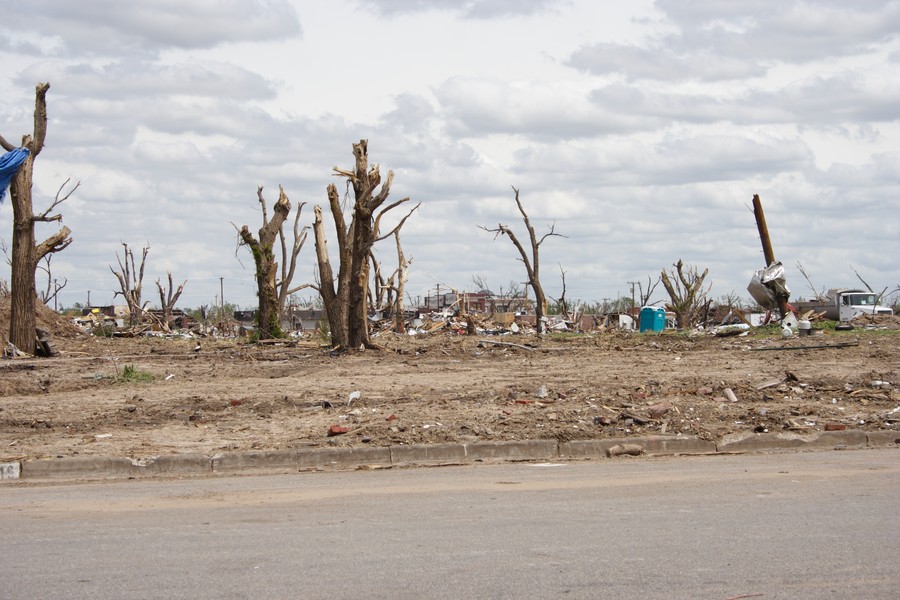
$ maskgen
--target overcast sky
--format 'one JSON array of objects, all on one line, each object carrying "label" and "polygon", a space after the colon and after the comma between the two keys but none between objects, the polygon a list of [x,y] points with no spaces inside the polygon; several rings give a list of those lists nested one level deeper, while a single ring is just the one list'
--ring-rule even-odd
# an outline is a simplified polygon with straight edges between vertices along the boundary
[{"label": "overcast sky", "polygon": [[[223,279],[225,300],[251,309],[256,303],[252,256],[238,245],[234,225],[261,226],[257,185],[273,203],[282,184],[292,203],[306,202],[301,223],[311,224],[314,204],[326,205],[333,166],[353,167],[352,143],[368,138],[370,161],[395,172],[391,200],[408,196],[422,206],[401,230],[404,252],[413,259],[407,291],[414,299],[441,285],[469,291],[478,275],[497,292],[526,277],[512,244],[479,228],[507,224],[526,237],[511,188],[515,185],[539,235],[553,226],[562,237],[547,238],[541,249],[542,279],[550,297],[558,297],[564,268],[569,299],[592,301],[631,295],[628,282],[654,280],[677,260],[709,270],[715,298],[733,291],[744,298],[751,274],[765,263],[750,205],[753,194],[761,195],[777,259],[783,261],[794,297],[811,295],[796,266],[802,263],[817,289],[859,285],[853,268],[877,289],[900,285],[900,1],[668,0],[623,2],[594,0],[83,0],[33,0],[6,4],[0,24],[0,133],[14,144],[32,130],[35,84],[49,80],[47,145],[35,163],[35,209],[47,205],[67,178],[82,184],[61,209],[75,243],[53,258],[53,277],[69,280],[59,302],[112,303],[117,283],[110,270],[124,241],[137,250],[149,243],[144,298],[158,300],[153,282],[170,270],[177,281],[188,279],[179,307],[215,303]],[[301,254],[297,281],[315,280],[312,236]],[[12,211],[8,199],[0,208],[0,238],[11,243]],[[395,246],[387,240],[378,249],[387,271],[396,266]]]}]

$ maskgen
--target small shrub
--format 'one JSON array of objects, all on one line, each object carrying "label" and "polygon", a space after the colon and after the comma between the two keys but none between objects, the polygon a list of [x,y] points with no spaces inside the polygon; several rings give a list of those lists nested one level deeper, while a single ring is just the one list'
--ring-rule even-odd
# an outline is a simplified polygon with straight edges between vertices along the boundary
[{"label": "small shrub", "polygon": [[148,382],[154,379],[152,374],[148,372],[138,370],[132,365],[125,365],[122,372],[118,377],[117,380],[121,382]]}]

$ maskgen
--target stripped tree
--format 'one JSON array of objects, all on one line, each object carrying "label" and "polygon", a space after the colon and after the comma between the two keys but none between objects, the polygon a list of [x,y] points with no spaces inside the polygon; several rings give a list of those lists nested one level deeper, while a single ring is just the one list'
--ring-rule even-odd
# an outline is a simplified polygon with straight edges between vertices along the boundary
[{"label": "stripped tree", "polygon": [[149,243],[142,248],[142,257],[139,268],[136,268],[133,251],[126,242],[121,242],[124,249],[124,258],[116,254],[119,269],[117,272],[110,264],[110,269],[118,281],[120,290],[115,292],[113,296],[122,295],[127,305],[129,312],[129,327],[139,327],[143,321],[143,312],[147,302],[142,303],[142,287],[146,258],[150,248]]},{"label": "stripped tree", "polygon": [[50,214],[77,189],[78,183],[65,195],[62,186],[50,207],[41,213],[35,215],[32,200],[33,162],[43,148],[47,129],[46,93],[50,87],[50,83],[39,83],[36,87],[33,133],[23,135],[21,145],[17,148],[0,135],[0,147],[9,152],[17,151],[28,154],[10,181],[10,193],[13,210],[13,224],[11,270],[9,342],[23,352],[34,355],[38,347],[36,325],[36,290],[35,275],[38,264],[45,256],[62,251],[72,242],[71,231],[65,226],[42,242],[36,244],[35,225],[42,222],[62,222],[62,214]]},{"label": "stripped tree", "polygon": [[175,289],[173,281],[172,272],[167,272],[168,282],[168,288],[161,283],[159,279],[155,280],[159,292],[161,307],[163,314],[162,325],[165,330],[170,330],[173,319],[173,310],[175,305],[183,291],[183,289],[187,282],[186,280]]},{"label": "stripped tree", "polygon": [[668,272],[664,269],[661,273],[661,280],[671,300],[668,306],[676,316],[676,326],[680,328],[689,327],[695,323],[708,303],[707,298],[709,287],[704,289],[704,281],[709,269],[704,270],[702,274],[698,272],[697,267],[686,267],[680,258],[673,266],[675,271]]},{"label": "stripped tree", "polygon": [[369,312],[382,316],[385,312],[389,313],[392,306],[394,289],[395,285],[396,271],[386,278],[381,269],[381,261],[378,260],[373,250],[370,255],[372,274],[371,278],[372,282],[369,301]]},{"label": "stripped tree", "polygon": [[507,235],[520,254],[520,259],[525,266],[528,278],[527,284],[533,288],[535,295],[536,329],[538,336],[544,331],[543,322],[544,316],[548,311],[548,302],[540,280],[540,270],[539,251],[540,245],[550,236],[566,237],[555,233],[555,223],[550,226],[549,232],[538,238],[519,197],[519,190],[513,187],[517,206],[529,235],[530,249],[530,255],[511,229],[507,225],[500,224],[495,228],[479,227],[486,231],[495,233],[495,238],[500,235]]},{"label": "stripped tree", "polygon": [[652,282],[651,278],[649,275],[646,291],[640,281],[636,282],[638,287],[638,302],[637,306],[641,307],[649,305],[651,297],[661,280],[659,276],[655,282]]},{"label": "stripped tree", "polygon": [[393,289],[394,293],[394,299],[392,307],[394,322],[394,331],[397,333],[405,333],[404,302],[405,286],[408,280],[408,276],[409,266],[412,261],[412,257],[406,258],[400,242],[399,229],[394,229],[394,235],[398,259],[398,266],[395,272],[396,278],[396,283]]},{"label": "stripped tree", "polygon": [[353,145],[356,166],[352,170],[333,168],[335,175],[346,178],[348,189],[352,187],[354,198],[349,225],[346,220],[337,188],[333,183],[328,186],[327,193],[337,240],[339,264],[336,277],[328,250],[321,206],[315,206],[313,227],[318,267],[318,283],[316,287],[322,298],[331,334],[332,343],[341,349],[373,347],[369,336],[368,305],[371,249],[376,242],[397,232],[419,205],[410,210],[392,230],[383,236],[379,235],[381,222],[386,213],[409,200],[408,196],[385,206],[395,174],[389,170],[386,180],[382,182],[379,165],[368,165],[367,139]]},{"label": "stripped tree", "polygon": [[566,297],[566,272],[560,263],[560,269],[562,289],[560,297],[556,301],[556,307],[560,313],[567,322],[572,323],[575,330],[581,330],[581,315],[584,311],[580,301],[576,300],[571,303]]},{"label": "stripped tree", "polygon": [[44,289],[38,292],[39,299],[47,306],[52,300],[56,305],[56,300],[61,290],[65,288],[68,282],[67,278],[63,278],[61,283],[52,275],[51,265],[53,253],[46,255],[43,259],[41,264],[38,265],[37,270],[41,271],[46,277],[46,285]]},{"label": "stripped tree", "polygon": [[[264,187],[258,186],[257,195],[262,211],[262,225],[258,233],[258,239],[253,237],[246,224],[239,230],[240,244],[248,246],[254,258],[256,279],[258,291],[257,334],[260,340],[285,337],[281,325],[285,310],[286,302],[290,295],[309,285],[305,284],[291,289],[291,284],[295,271],[297,257],[305,241],[307,228],[299,229],[299,220],[304,202],[299,205],[295,216],[293,229],[294,239],[289,251],[282,226],[291,212],[291,204],[282,186],[279,186],[279,197],[273,207],[273,217],[269,220],[265,200],[262,193]],[[274,250],[276,242],[281,246],[281,270],[279,279],[279,264],[276,260]]]}]

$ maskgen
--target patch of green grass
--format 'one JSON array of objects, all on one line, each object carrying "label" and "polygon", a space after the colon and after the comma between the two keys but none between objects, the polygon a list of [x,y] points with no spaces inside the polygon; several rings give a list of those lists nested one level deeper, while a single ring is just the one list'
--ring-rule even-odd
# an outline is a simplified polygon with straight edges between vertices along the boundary
[{"label": "patch of green grass", "polygon": [[125,365],[121,374],[117,376],[117,381],[122,382],[151,382],[154,378],[152,374],[148,372],[138,370],[132,365]]}]

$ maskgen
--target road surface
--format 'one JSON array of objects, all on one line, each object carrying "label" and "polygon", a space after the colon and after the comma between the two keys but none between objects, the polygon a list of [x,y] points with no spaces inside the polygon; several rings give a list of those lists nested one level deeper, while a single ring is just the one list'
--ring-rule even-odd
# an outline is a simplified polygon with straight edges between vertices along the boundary
[{"label": "road surface", "polygon": [[562,464],[521,464],[174,480],[144,480],[54,485],[5,482],[0,487],[0,550],[4,560],[0,598],[216,598],[438,598],[713,598],[897,598],[900,594],[900,452],[889,449],[794,454],[621,459]]}]

